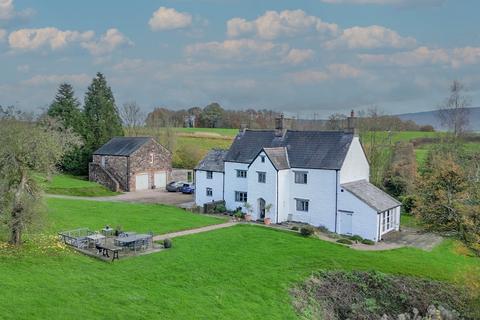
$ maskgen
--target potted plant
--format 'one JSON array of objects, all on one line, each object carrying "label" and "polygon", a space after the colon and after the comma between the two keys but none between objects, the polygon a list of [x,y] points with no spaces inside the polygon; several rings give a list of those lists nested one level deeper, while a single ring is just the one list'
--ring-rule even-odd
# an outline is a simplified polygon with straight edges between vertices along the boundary
[{"label": "potted plant", "polygon": [[269,204],[265,206],[265,211],[266,215],[265,213],[264,224],[266,225],[270,225],[271,221],[271,218],[269,217],[269,213],[272,207],[272,204]]},{"label": "potted plant", "polygon": [[244,206],[247,211],[247,212],[244,217],[246,221],[251,221],[252,219],[252,208],[251,204],[250,204],[246,202],[244,205]]}]

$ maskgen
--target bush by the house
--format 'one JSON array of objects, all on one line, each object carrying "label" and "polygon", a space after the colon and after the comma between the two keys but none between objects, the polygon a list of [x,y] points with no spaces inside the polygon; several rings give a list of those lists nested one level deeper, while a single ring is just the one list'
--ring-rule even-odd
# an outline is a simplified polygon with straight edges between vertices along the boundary
[{"label": "bush by the house", "polygon": [[335,242],[348,245],[352,245],[354,243],[350,240],[345,238],[342,238],[338,240]]},{"label": "bush by the house", "polygon": [[321,226],[317,227],[318,231],[324,233],[330,233],[330,232],[327,227],[323,226],[322,224]]},{"label": "bush by the house", "polygon": [[349,238],[349,239],[355,242],[360,242],[364,239],[360,236],[358,235],[354,235]]},{"label": "bush by the house", "polygon": [[242,211],[238,210],[240,211],[236,211],[234,214],[234,218],[235,217],[239,219],[243,219],[245,215]]},{"label": "bush by the house", "polygon": [[310,226],[304,226],[306,227],[302,227],[300,230],[301,235],[306,237],[310,236],[314,234],[314,228]]},{"label": "bush by the house", "polygon": [[473,319],[478,315],[478,306],[465,291],[448,283],[412,277],[391,275],[375,272],[322,271],[310,278],[302,284],[296,287],[291,291],[294,308],[301,317],[313,319],[401,319],[399,315],[412,313],[414,309],[418,310],[418,316],[414,319],[426,319],[432,313],[433,309],[443,310],[442,314],[456,315],[458,311],[460,317],[446,318],[431,317],[427,319],[456,319],[462,318]]},{"label": "bush by the house", "polygon": [[299,230],[298,226],[293,226],[292,225],[291,230],[296,231],[297,231]]},{"label": "bush by the house", "polygon": [[172,243],[171,239],[167,238],[165,240],[164,238],[163,244],[164,248],[170,248],[172,247]]},{"label": "bush by the house", "polygon": [[220,204],[216,206],[214,210],[217,213],[225,213],[226,211],[226,209],[225,205],[221,204]]},{"label": "bush by the house", "polygon": [[361,243],[367,245],[373,245],[376,243],[373,241],[368,239],[365,239],[361,240]]}]

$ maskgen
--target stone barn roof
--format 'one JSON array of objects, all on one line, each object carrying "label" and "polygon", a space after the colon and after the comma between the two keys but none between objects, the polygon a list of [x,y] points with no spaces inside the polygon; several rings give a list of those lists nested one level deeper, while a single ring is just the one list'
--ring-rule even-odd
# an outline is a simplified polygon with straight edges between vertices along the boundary
[{"label": "stone barn roof", "polygon": [[148,142],[154,138],[148,137],[114,137],[109,141],[93,153],[95,155],[125,156],[129,156],[136,151],[141,147]]}]

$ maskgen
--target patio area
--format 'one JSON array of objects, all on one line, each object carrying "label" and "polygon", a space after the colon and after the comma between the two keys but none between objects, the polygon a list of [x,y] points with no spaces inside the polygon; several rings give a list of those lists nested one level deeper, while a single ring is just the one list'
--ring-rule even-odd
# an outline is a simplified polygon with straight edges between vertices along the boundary
[{"label": "patio area", "polygon": [[163,245],[155,243],[153,239],[153,233],[140,234],[133,231],[119,231],[109,227],[105,227],[100,231],[92,231],[87,228],[82,228],[60,232],[59,235],[62,241],[69,246],[82,253],[105,261],[112,261],[130,257],[158,252],[164,249]]}]

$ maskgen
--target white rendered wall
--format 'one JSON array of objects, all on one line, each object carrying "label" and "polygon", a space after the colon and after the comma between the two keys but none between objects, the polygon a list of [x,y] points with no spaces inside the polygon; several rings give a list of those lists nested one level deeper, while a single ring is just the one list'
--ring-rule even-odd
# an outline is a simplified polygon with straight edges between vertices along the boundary
[{"label": "white rendered wall", "polygon": [[[290,184],[292,183],[291,176],[291,170],[280,170],[277,175],[278,183],[278,207],[277,211],[278,217],[278,222],[280,222],[288,221],[288,215],[290,212],[290,206],[291,208],[290,202],[294,199],[290,197]],[[272,220],[272,222],[277,222],[277,221]]]},{"label": "white rendered wall", "polygon": [[[223,200],[223,173],[219,172],[212,172],[212,179],[207,179],[207,171],[197,170],[195,176],[195,202],[197,206],[202,206],[206,203],[214,201],[219,201]],[[206,191],[206,187],[212,188],[212,196],[207,196]]]},{"label": "white rendered wall", "polygon": [[248,170],[248,164],[242,163],[229,162],[225,162],[225,172],[224,195],[224,199],[226,203],[226,208],[229,210],[234,210],[238,207],[242,207],[244,212],[243,203],[235,201],[235,191],[248,192],[248,173],[246,178],[238,178],[236,169],[243,170]]},{"label": "white rendered wall", "polygon": [[[292,168],[289,172],[288,182],[289,188],[289,214],[291,214],[291,220],[308,223],[314,226],[326,226],[329,230],[334,231],[335,225],[336,195],[336,170],[304,169],[296,169]],[[308,184],[295,184],[295,171],[304,171],[308,172]],[[309,200],[309,212],[296,211],[296,198]]]},{"label": "white rendered wall", "polygon": [[369,181],[369,164],[358,137],[354,137],[348,151],[341,169],[340,172],[340,184],[360,180],[365,180]]},{"label": "white rendered wall", "polygon": [[[248,202],[252,207],[252,218],[255,220],[260,219],[259,198],[264,198],[266,206],[271,205],[270,211],[266,213],[265,217],[269,217],[274,224],[276,222],[277,206],[277,172],[267,156],[262,151],[257,158],[250,165],[247,177],[248,183]],[[258,183],[258,172],[266,172],[266,183]],[[265,162],[262,164],[260,156],[265,156]]]},{"label": "white rendered wall", "polygon": [[[345,189],[341,192],[342,188],[340,186],[338,197],[338,210],[348,211],[353,212],[352,217],[352,235],[359,235],[364,238],[375,241],[379,240],[378,234],[379,230],[378,215],[376,211]],[[337,233],[343,234],[339,221],[337,221]]]}]

